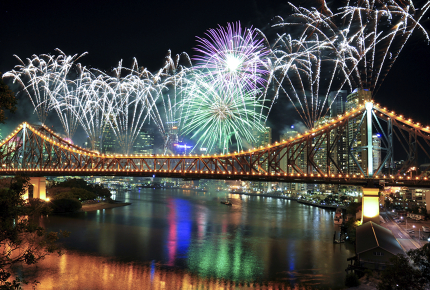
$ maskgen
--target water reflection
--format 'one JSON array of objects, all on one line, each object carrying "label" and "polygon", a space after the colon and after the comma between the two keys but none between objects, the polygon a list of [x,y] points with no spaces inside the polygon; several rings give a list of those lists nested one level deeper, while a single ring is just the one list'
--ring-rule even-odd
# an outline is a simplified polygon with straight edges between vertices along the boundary
[{"label": "water reflection", "polygon": [[[304,289],[307,287],[293,287],[281,282],[272,282],[258,283],[254,282],[246,283],[241,283],[218,279],[203,278],[180,269],[170,270],[164,268],[159,264],[152,262],[148,265],[135,263],[125,263],[111,260],[102,257],[84,256],[78,253],[69,253],[60,257],[50,256],[41,262],[36,266],[27,267],[25,273],[28,278],[37,278],[40,283],[36,288],[40,290],[67,289],[133,289],[174,290],[211,289],[215,290],[244,289],[257,289],[264,290],[283,289],[294,290]],[[32,285],[26,285],[23,290],[32,289]],[[39,272],[43,271],[43,275]]]},{"label": "water reflection", "polygon": [[[194,288],[169,288],[173,280],[182,285],[186,280],[191,285],[224,285],[224,283],[266,283],[319,285],[333,287],[343,286],[348,257],[353,256],[353,245],[333,244],[333,213],[294,202],[272,198],[230,195],[233,206],[222,205],[220,201],[225,199],[225,194],[188,191],[184,194],[178,190],[143,189],[139,192],[116,193],[120,198],[133,205],[93,212],[61,216],[51,216],[43,221],[44,226],[56,231],[62,229],[73,233],[64,241],[69,254],[60,258],[49,257],[32,275],[42,282],[40,289],[55,289],[44,285],[43,279],[51,286],[63,279],[78,286],[65,287],[65,289],[133,289],[128,279],[144,284],[159,281],[158,287],[164,284],[165,289],[198,289]],[[104,287],[111,284],[116,285],[123,283],[128,287]],[[119,280],[114,282],[111,274]],[[78,285],[91,285],[82,288]]]}]

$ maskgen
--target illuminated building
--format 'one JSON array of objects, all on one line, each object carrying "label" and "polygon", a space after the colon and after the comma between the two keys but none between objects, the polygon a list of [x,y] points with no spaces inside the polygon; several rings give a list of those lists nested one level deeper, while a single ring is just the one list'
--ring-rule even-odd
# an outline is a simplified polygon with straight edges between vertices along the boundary
[{"label": "illuminated building", "polygon": [[381,164],[381,150],[377,148],[381,148],[381,135],[378,133],[372,135],[373,151],[373,167],[375,171],[378,169]]},{"label": "illuminated building", "polygon": [[149,155],[154,154],[154,135],[150,130],[146,129],[141,129],[141,130],[138,134],[136,139],[133,145],[133,153],[136,154]]},{"label": "illuminated building", "polygon": [[[264,131],[260,132],[256,130],[253,131],[253,136],[255,140],[252,144],[252,146],[256,148],[265,147],[273,142],[272,141],[272,129],[269,127],[265,127]],[[257,191],[266,190],[267,188],[268,192],[271,188],[271,183],[263,182],[252,182],[252,187],[256,188],[259,190]],[[268,172],[268,164],[266,163],[262,165],[262,170],[264,170],[264,173]],[[261,157],[261,161],[262,160],[266,159],[266,154],[265,154]]]},{"label": "illuminated building", "polygon": [[113,130],[109,124],[106,124],[104,128],[103,129],[103,135],[101,148],[101,152],[105,154],[111,154],[118,153],[117,146],[116,138]]},{"label": "illuminated building", "polygon": [[[285,133],[281,135],[281,141],[284,140],[289,140],[290,138],[294,138],[298,133],[298,131],[294,130],[294,126],[291,126],[291,130],[289,130]],[[287,158],[283,158],[280,165],[282,170],[287,173],[291,173],[291,170],[288,170],[288,160]],[[287,149],[283,149],[282,153],[280,154],[284,155],[285,154]]]},{"label": "illuminated building", "polygon": [[[359,130],[359,126],[361,119],[359,118],[352,118],[348,125],[348,141],[350,142],[353,140],[351,149],[354,151],[352,153],[357,161],[358,165],[350,155],[348,158],[349,167],[350,169],[350,173],[357,173],[361,174],[360,166],[364,173],[367,175],[367,159],[367,151],[359,148],[365,148],[367,145],[367,136],[366,132],[367,128],[367,119],[363,120],[363,124]],[[357,107],[367,101],[371,101],[371,91],[365,90],[358,90],[356,89],[349,95],[347,97],[346,109],[349,110]]]},{"label": "illuminated building", "polygon": [[[342,90],[338,91],[330,92],[328,100],[331,105],[330,110],[330,117],[335,118],[345,113],[347,105],[347,90]],[[337,140],[336,144],[333,149],[332,156],[334,160],[337,164],[343,171],[347,171],[348,154],[347,150],[348,146],[347,141],[347,132],[343,132],[342,136]],[[334,138],[338,133],[339,129],[335,129],[331,131],[330,136],[331,140],[334,140]],[[335,172],[335,168],[334,164],[331,164],[331,169]]]}]

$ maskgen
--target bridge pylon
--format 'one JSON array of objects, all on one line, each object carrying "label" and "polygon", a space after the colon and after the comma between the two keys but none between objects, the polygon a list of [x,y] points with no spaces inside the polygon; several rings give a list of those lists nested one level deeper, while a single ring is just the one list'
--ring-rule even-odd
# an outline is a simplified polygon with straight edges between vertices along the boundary
[{"label": "bridge pylon", "polygon": [[23,196],[24,199],[35,198],[37,198],[45,200],[47,199],[46,194],[46,178],[44,177],[31,177],[29,182],[31,186],[27,187]]},{"label": "bridge pylon", "polygon": [[362,208],[362,215],[361,219],[362,223],[369,222],[367,221],[372,221],[378,224],[379,224],[379,188],[375,188],[363,187]]}]

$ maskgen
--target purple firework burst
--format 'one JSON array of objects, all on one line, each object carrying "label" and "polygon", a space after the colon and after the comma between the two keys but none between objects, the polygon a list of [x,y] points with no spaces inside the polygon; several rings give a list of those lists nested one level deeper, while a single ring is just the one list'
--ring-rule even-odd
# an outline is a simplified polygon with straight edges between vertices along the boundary
[{"label": "purple firework burst", "polygon": [[216,29],[210,29],[205,33],[206,37],[204,38],[197,37],[198,45],[194,48],[199,54],[192,58],[197,62],[195,68],[203,70],[206,74],[211,75],[211,79],[217,82],[241,83],[252,89],[260,85],[264,86],[266,82],[265,77],[268,73],[268,58],[270,51],[264,40],[254,28],[246,28],[242,29],[240,22],[234,23],[228,23],[227,27],[220,26]]}]

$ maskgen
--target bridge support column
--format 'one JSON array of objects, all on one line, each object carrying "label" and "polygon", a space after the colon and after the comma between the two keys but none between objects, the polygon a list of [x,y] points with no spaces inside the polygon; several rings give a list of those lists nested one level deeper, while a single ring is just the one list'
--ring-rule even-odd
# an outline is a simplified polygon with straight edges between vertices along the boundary
[{"label": "bridge support column", "polygon": [[367,221],[372,221],[378,224],[379,224],[379,189],[377,188],[369,188],[363,187],[362,190],[363,190],[362,205],[362,220],[361,218],[362,223],[369,222]]},{"label": "bridge support column", "polygon": [[30,177],[30,181],[29,182],[32,186],[32,188],[27,188],[24,195],[23,196],[24,199],[33,198],[37,198],[41,199],[46,200],[46,178],[44,177]]},{"label": "bridge support column", "polygon": [[368,101],[365,105],[367,117],[367,131],[366,129],[367,137],[367,167],[368,171],[367,174],[369,177],[373,176],[373,141],[372,136],[373,138],[372,127],[372,117],[373,103]]}]

